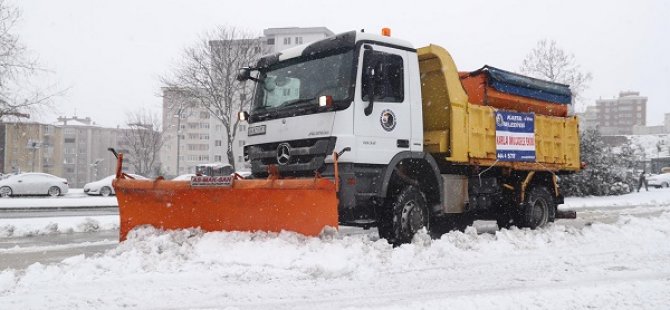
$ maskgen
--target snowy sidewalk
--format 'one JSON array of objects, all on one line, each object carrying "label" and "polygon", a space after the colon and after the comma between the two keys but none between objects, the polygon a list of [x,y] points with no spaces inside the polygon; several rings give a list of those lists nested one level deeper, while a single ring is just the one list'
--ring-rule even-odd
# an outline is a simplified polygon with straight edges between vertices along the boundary
[{"label": "snowy sidewalk", "polygon": [[97,207],[114,207],[118,206],[117,200],[115,196],[104,197],[100,196],[90,196],[84,193],[83,194],[83,189],[78,189],[70,189],[66,195],[57,197],[39,196],[15,197],[4,198],[0,199],[0,211],[10,209],[34,209],[55,208],[59,209]]},{"label": "snowy sidewalk", "polygon": [[595,197],[591,196],[587,197],[571,197],[565,198],[565,203],[559,208],[563,210],[573,210],[580,211],[606,208],[611,209],[620,209],[640,207],[653,207],[666,206],[670,207],[670,188],[659,189],[651,188],[647,191],[636,192],[618,196],[613,196]]}]

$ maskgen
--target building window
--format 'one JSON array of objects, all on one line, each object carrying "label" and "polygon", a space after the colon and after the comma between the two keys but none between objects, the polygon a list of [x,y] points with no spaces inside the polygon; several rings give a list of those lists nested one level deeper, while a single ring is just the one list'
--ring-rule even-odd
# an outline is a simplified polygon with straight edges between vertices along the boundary
[{"label": "building window", "polygon": [[261,52],[261,48],[257,46],[258,47],[254,47],[254,53],[259,53]]},{"label": "building window", "polygon": [[220,155],[214,155],[214,161],[217,162],[221,162],[222,160],[222,156]]},{"label": "building window", "polygon": [[200,119],[209,119],[210,117],[210,113],[208,112],[200,112]]},{"label": "building window", "polygon": [[215,128],[216,131],[222,131],[222,125],[216,125]]},{"label": "building window", "polygon": [[301,37],[295,37],[295,43],[298,44],[303,44],[303,38]]},{"label": "building window", "polygon": [[246,125],[239,125],[238,127],[240,132],[245,132],[247,130]]},{"label": "building window", "polygon": [[222,140],[215,140],[215,146],[219,147],[222,146]]},{"label": "building window", "polygon": [[74,143],[76,142],[75,138],[65,138],[64,141],[66,143]]},{"label": "building window", "polygon": [[188,144],[188,150],[191,151],[205,151],[209,150],[209,145],[207,144]]},{"label": "building window", "polygon": [[291,37],[285,37],[283,41],[284,43],[284,45],[290,45],[291,43]]},{"label": "building window", "polygon": [[275,40],[274,38],[271,38],[267,39],[267,44],[269,45],[273,45],[275,44]]}]

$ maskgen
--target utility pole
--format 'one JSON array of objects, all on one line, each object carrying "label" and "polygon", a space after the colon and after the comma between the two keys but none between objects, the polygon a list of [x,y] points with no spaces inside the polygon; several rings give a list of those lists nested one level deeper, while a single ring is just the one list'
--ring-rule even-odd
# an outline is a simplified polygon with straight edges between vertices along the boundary
[{"label": "utility pole", "polygon": [[186,107],[181,102],[180,104],[177,113],[174,117],[177,117],[177,132],[176,130],[177,136],[177,158],[176,171],[176,175],[180,175],[180,143],[182,130],[181,127],[181,122],[183,115],[183,113]]}]

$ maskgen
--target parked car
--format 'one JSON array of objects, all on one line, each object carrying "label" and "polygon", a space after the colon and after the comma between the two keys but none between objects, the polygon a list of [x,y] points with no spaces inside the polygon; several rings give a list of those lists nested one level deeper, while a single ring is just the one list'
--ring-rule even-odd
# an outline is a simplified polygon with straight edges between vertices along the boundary
[{"label": "parked car", "polygon": [[670,173],[664,173],[660,174],[647,177],[647,182],[648,186],[652,186],[658,188],[666,188],[670,187]]},{"label": "parked car", "polygon": [[1,180],[0,181],[0,197],[7,197],[21,195],[48,195],[54,197],[65,194],[69,191],[68,180],[50,174],[42,173],[23,173],[10,176]]},{"label": "parked car", "polygon": [[[111,175],[109,176],[97,181],[85,184],[83,191],[89,195],[99,195],[104,196],[115,195],[114,189],[112,186],[112,182],[116,175]],[[148,179],[140,175],[132,174],[127,174],[136,179]]]}]

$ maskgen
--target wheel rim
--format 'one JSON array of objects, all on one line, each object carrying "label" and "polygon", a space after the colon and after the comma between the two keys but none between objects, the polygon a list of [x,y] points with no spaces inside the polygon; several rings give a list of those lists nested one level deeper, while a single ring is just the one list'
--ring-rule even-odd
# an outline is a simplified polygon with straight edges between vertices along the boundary
[{"label": "wheel rim", "polygon": [[11,194],[11,189],[7,187],[2,187],[4,188],[0,188],[0,196],[3,197],[9,197]]},{"label": "wheel rim", "polygon": [[412,235],[424,227],[424,216],[422,211],[417,207],[417,203],[414,201],[408,201],[403,208],[403,219],[405,222],[404,226],[408,229],[408,233]]},{"label": "wheel rim", "polygon": [[52,196],[58,196],[60,193],[60,189],[57,187],[51,187],[48,192],[49,195]]},{"label": "wheel rim", "polygon": [[101,190],[101,195],[104,196],[109,196],[111,194],[111,190],[107,187],[103,187]]},{"label": "wheel rim", "polygon": [[536,199],[533,203],[530,211],[529,218],[533,226],[540,226],[546,222],[548,215],[548,206],[545,201],[541,199]]}]

